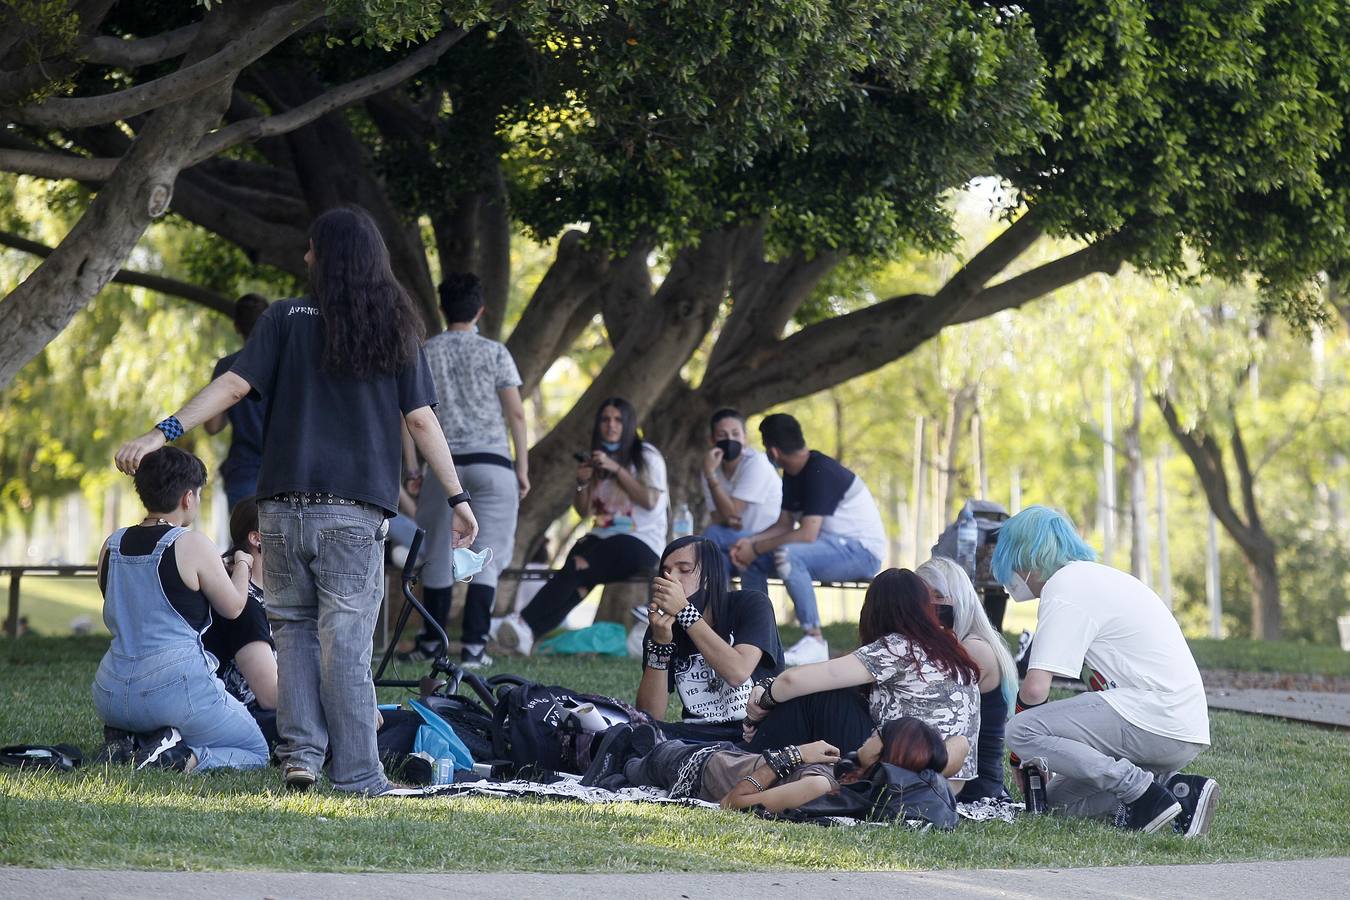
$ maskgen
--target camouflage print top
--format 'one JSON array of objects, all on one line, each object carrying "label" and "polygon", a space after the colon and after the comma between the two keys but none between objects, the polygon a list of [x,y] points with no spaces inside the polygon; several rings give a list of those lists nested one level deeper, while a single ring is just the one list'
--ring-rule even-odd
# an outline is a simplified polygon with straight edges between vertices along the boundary
[{"label": "camouflage print top", "polygon": [[963,684],[940,671],[928,658],[924,650],[899,634],[889,634],[853,652],[874,677],[876,684],[871,688],[869,703],[872,718],[878,725],[907,716],[915,717],[927,723],[945,738],[960,734],[969,740],[971,750],[955,779],[968,780],[976,775],[977,763],[976,749],[980,726],[980,700],[977,684]]}]

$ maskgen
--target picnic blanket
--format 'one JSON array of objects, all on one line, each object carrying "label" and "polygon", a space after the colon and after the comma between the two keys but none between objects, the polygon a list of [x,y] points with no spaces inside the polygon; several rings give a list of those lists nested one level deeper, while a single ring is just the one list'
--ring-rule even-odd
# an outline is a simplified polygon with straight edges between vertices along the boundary
[{"label": "picnic blanket", "polygon": [[[640,803],[659,803],[714,810],[721,809],[717,803],[686,797],[672,798],[664,791],[649,787],[629,787],[613,791],[581,785],[578,778],[567,777],[550,784],[527,781],[496,781],[487,779],[429,786],[422,788],[400,788],[390,792],[396,795],[416,797],[460,797],[464,796],[507,797],[538,797],[546,799],[567,800],[591,804]],[[999,821],[1012,824],[1024,804],[1018,803],[1003,803],[988,798],[972,803],[957,803],[957,812],[963,818],[974,821]],[[887,826],[896,823],[886,822],[873,822],[845,817],[822,817],[815,822],[849,827],[862,825]],[[904,823],[913,827],[927,827],[927,823],[909,821]]]}]

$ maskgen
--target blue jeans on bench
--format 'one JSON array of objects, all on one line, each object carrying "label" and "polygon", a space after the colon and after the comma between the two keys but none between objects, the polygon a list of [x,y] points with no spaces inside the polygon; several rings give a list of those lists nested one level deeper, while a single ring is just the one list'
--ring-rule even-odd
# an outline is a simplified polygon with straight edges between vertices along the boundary
[{"label": "blue jeans on bench", "polygon": [[739,539],[752,536],[753,532],[736,530],[724,525],[712,524],[703,530],[703,536],[717,546],[723,557],[726,570],[729,575],[739,574],[739,570],[730,559],[729,550]]},{"label": "blue jeans on bench", "polygon": [[823,533],[812,543],[787,543],[778,549],[786,556],[781,570],[776,564],[774,554],[761,554],[742,575],[741,588],[767,592],[767,578],[775,574],[783,580],[794,606],[799,625],[806,630],[819,629],[820,623],[813,581],[850,581],[871,579],[879,570],[880,560],[854,538]]}]

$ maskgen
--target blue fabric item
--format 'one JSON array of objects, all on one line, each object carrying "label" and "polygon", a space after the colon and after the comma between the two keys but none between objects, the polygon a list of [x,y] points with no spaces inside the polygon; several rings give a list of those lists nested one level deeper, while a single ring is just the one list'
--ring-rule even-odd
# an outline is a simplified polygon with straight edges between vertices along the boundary
[{"label": "blue fabric item", "polygon": [[449,757],[453,760],[455,768],[459,770],[473,770],[473,758],[467,747],[454,731],[453,727],[438,714],[418,700],[410,699],[408,705],[421,716],[426,724],[419,727],[412,752],[425,752],[434,759]]},{"label": "blue fabric item", "polygon": [[540,643],[538,649],[559,654],[585,654],[589,653],[623,657],[627,656],[627,635],[623,625],[613,622],[599,622],[585,628],[565,632]]}]

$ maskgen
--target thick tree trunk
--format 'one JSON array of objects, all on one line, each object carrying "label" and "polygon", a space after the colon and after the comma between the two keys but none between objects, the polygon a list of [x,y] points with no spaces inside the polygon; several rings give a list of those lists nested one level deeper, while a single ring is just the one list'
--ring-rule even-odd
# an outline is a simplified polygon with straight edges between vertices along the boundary
[{"label": "thick tree trunk", "polygon": [[[193,96],[155,111],[79,221],[48,258],[0,305],[0,333],[6,336],[0,347],[0,390],[8,386],[19,370],[63,330],[73,317],[117,274],[151,221],[168,211],[177,174],[202,136],[219,122],[229,102],[232,79],[226,79]],[[206,16],[204,27],[185,62],[185,66],[220,49],[261,5],[240,2],[221,5]]]},{"label": "thick tree trunk", "polygon": [[532,448],[529,460],[534,487],[522,508],[517,533],[516,560],[520,561],[527,546],[563,511],[575,496],[572,453],[587,450],[596,409],[607,396],[622,396],[634,405],[642,422],[651,417],[655,404],[708,332],[725,295],[736,232],[706,233],[698,246],[680,252],[657,293],[630,320],[609,361],[574,406],[552,430]]}]

